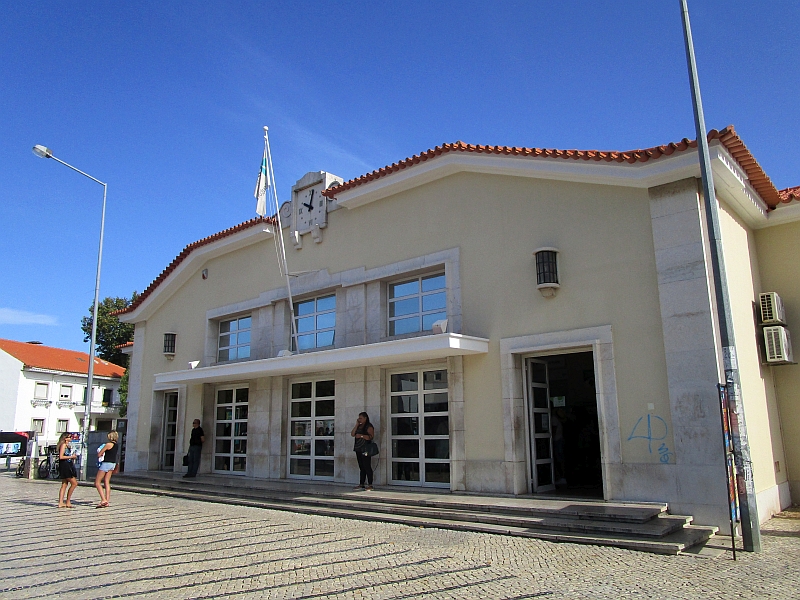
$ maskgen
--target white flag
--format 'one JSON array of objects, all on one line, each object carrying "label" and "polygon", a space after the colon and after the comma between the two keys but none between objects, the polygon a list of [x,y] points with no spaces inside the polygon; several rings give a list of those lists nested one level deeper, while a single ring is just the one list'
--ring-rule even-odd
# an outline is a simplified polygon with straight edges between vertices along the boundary
[{"label": "white flag", "polygon": [[267,167],[267,152],[265,148],[260,171],[254,193],[254,197],[257,198],[257,202],[256,213],[262,217],[266,216],[267,211],[266,202],[266,193],[270,185]]}]

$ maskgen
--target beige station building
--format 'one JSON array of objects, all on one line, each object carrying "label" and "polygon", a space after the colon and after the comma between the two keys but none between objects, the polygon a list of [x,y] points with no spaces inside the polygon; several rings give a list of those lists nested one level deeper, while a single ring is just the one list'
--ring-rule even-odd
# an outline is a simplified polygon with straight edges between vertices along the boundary
[{"label": "beige station building", "polygon": [[[667,502],[672,512],[694,516],[695,522],[728,528],[728,503],[718,389],[722,360],[696,142],[686,140],[629,153],[446,144],[347,182],[323,170],[303,175],[281,209],[282,232],[274,219],[257,218],[188,245],[120,318],[136,325],[130,369],[126,471],[182,471],[193,419],[200,418],[206,434],[200,473],[305,482],[356,483],[358,472],[350,432],[360,411],[368,411],[380,446],[375,485],[514,495],[544,494],[593,499]],[[732,127],[709,134],[738,364],[752,480],[761,522],[800,497],[800,432],[800,368],[792,359],[789,331],[800,335],[800,187],[778,191]],[[287,285],[275,255],[275,234],[285,239],[297,332],[293,340]]]}]

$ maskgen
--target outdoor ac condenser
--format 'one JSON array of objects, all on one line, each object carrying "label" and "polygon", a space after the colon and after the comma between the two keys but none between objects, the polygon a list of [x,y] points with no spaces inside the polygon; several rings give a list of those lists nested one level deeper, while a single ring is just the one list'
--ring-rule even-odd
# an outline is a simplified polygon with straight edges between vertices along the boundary
[{"label": "outdoor ac condenser", "polygon": [[759,293],[759,302],[761,318],[762,325],[786,325],[785,314],[783,303],[779,295],[774,292]]},{"label": "outdoor ac condenser", "polygon": [[788,330],[782,326],[772,326],[763,328],[765,344],[767,364],[785,364],[794,363],[793,358],[790,335]]}]

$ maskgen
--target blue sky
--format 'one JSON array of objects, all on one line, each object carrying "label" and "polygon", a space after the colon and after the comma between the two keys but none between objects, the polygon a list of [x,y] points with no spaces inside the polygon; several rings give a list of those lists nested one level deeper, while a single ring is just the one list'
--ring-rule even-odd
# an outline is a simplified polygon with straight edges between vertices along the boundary
[{"label": "blue sky", "polygon": [[[52,161],[35,158],[30,149],[35,143],[49,146],[57,157],[109,184],[101,296],[126,296],[144,289],[187,244],[255,216],[253,191],[263,148],[263,124],[269,126],[280,200],[288,200],[291,185],[309,170],[327,170],[348,179],[445,142],[611,150],[629,150],[695,137],[678,1],[562,2],[162,2],[0,3],[0,337],[89,351],[79,326],[93,299],[102,187]],[[800,160],[794,144],[800,127],[800,57],[795,43],[800,3],[788,1],[689,0],[707,127],[733,125],[779,189],[800,184]]]}]

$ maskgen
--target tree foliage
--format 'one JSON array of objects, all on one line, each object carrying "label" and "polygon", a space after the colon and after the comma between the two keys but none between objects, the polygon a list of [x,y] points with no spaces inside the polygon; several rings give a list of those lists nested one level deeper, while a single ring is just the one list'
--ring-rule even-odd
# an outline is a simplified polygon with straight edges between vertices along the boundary
[{"label": "tree foliage", "polygon": [[[117,316],[111,313],[127,308],[139,296],[135,291],[130,299],[117,297],[105,297],[98,306],[98,320],[95,352],[97,356],[114,364],[127,367],[129,357],[116,347],[133,340],[134,330],[134,325],[120,322]],[[93,317],[93,306],[89,306],[89,316],[82,318],[81,328],[85,335],[84,341],[90,341]]]},{"label": "tree foliage", "polygon": [[120,382],[119,391],[120,403],[119,416],[123,418],[127,416],[127,399],[128,391],[129,371],[127,368]]}]

